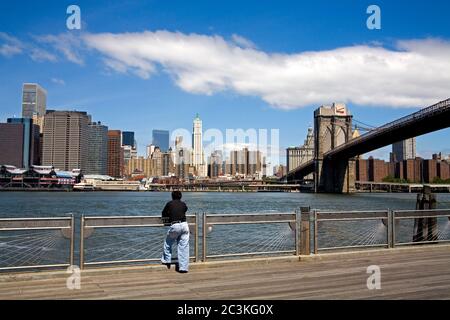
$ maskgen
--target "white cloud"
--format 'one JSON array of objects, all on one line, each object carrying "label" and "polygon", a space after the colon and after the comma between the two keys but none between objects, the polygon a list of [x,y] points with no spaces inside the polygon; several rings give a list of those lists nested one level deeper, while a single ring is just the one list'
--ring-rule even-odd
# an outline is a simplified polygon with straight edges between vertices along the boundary
[{"label": "white cloud", "polygon": [[234,43],[238,46],[242,47],[243,48],[256,48],[257,46],[251,41],[243,37],[236,34],[233,34],[231,38]]},{"label": "white cloud", "polygon": [[29,57],[33,60],[39,62],[48,61],[53,62],[57,62],[57,57],[53,54],[43,49],[36,46],[32,43],[28,42],[24,42],[3,32],[0,32],[0,41],[3,41],[4,43],[0,45],[0,55],[8,57],[24,53],[28,53]]},{"label": "white cloud", "polygon": [[11,57],[15,55],[20,54],[23,52],[24,45],[21,41],[14,37],[10,36],[4,32],[0,32],[0,41],[4,43],[0,43],[0,55],[7,57]]},{"label": "white cloud", "polygon": [[52,62],[56,62],[57,61],[57,57],[53,54],[43,49],[39,48],[33,48],[31,51],[30,56],[32,60],[39,62],[48,61]]},{"label": "white cloud", "polygon": [[62,79],[56,78],[52,78],[51,81],[56,84],[63,85],[65,85],[65,81]]},{"label": "white cloud", "polygon": [[293,54],[271,54],[243,45],[242,39],[235,34],[232,42],[228,42],[221,37],[163,31],[151,32],[147,31],[142,33],[103,34],[86,34],[82,37],[87,47],[98,50],[104,56],[109,67],[120,72],[131,72],[148,79],[155,71],[155,65],[161,65],[163,70],[172,75],[177,85],[187,92],[209,95],[219,91],[230,90],[243,95],[258,96],[271,105],[287,109],[333,102],[350,102],[361,105],[370,105],[396,107],[416,107],[429,105],[441,99],[448,98],[450,91],[450,42],[434,39],[399,41],[396,50],[388,49],[380,46],[358,45],[323,51],[312,51]]},{"label": "white cloud", "polygon": [[82,46],[80,39],[78,36],[71,33],[62,33],[58,35],[54,35],[36,36],[35,38],[39,43],[43,44],[47,44],[51,46],[55,50],[63,54],[65,58],[71,62],[81,65],[84,65],[84,59],[79,51]]}]

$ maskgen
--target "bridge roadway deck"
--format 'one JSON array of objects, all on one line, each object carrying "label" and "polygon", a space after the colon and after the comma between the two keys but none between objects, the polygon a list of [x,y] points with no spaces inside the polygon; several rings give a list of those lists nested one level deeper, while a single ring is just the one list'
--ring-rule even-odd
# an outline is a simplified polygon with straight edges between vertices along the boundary
[{"label": "bridge roadway deck", "polygon": [[[189,274],[179,274],[162,266],[135,266],[83,270],[80,290],[67,290],[66,285],[67,274],[63,271],[0,274],[0,299],[240,299],[450,299],[450,245],[430,245],[347,253],[330,253],[313,256],[289,257],[240,261],[211,262],[192,264]],[[366,273],[368,265],[378,265],[381,269],[381,290],[368,290],[366,284],[369,274]]]}]

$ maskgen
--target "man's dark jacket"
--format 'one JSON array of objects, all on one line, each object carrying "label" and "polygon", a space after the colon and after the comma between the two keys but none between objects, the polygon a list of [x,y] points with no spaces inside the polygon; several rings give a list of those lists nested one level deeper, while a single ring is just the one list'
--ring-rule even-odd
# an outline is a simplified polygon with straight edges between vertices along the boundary
[{"label": "man's dark jacket", "polygon": [[162,218],[165,223],[170,223],[178,221],[182,221],[182,222],[186,221],[186,213],[188,209],[186,205],[183,201],[179,200],[172,200],[166,204],[162,212]]}]

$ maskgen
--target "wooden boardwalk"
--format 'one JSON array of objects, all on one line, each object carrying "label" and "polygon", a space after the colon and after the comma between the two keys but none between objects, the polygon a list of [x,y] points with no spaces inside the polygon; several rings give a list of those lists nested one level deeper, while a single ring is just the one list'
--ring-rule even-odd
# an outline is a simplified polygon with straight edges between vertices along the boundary
[{"label": "wooden boardwalk", "polygon": [[[179,274],[162,266],[141,266],[94,269],[83,271],[80,290],[67,290],[66,279],[68,275],[65,271],[0,274],[0,299],[398,299],[450,299],[450,245],[426,246],[392,249],[385,249],[368,252],[322,254],[312,257],[290,257],[267,259],[255,259],[244,261],[211,262],[192,264],[189,274]],[[378,265],[381,269],[381,290],[368,290],[366,284],[369,274],[366,273],[368,265]]]}]

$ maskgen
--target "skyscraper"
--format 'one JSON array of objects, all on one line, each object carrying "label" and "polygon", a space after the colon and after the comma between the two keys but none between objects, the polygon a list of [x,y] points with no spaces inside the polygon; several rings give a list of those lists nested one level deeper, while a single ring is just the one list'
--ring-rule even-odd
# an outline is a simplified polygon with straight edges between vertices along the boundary
[{"label": "skyscraper", "polygon": [[169,148],[169,131],[165,130],[153,130],[152,133],[152,144],[155,146],[159,147],[162,152],[167,152]]},{"label": "skyscraper", "polygon": [[260,178],[265,174],[264,172],[265,160],[260,151],[256,150],[249,150],[248,148],[244,148],[241,150],[231,150],[228,164],[226,165],[226,169],[227,173],[234,176],[239,175],[246,177],[255,177]]},{"label": "skyscraper", "polygon": [[107,174],[112,177],[121,178],[123,175],[123,150],[121,140],[121,130],[108,130],[108,147],[107,170]]},{"label": "skyscraper", "polygon": [[397,142],[392,145],[392,151],[394,155],[396,161],[402,161],[406,160],[415,159],[416,157],[416,140],[415,138],[411,138],[409,139]]},{"label": "skyscraper", "polygon": [[206,166],[204,160],[204,156],[202,142],[202,121],[197,114],[193,122],[192,144],[193,152],[193,163],[192,163],[195,168],[197,172],[197,176],[203,177],[207,177]]},{"label": "skyscraper", "polygon": [[[292,170],[314,158],[314,138],[313,129],[309,126],[307,136],[305,140],[303,145],[299,147],[291,147],[287,148],[286,160],[287,168],[288,172]],[[312,179],[313,177],[311,173],[310,175],[306,176],[305,179]]]},{"label": "skyscraper", "polygon": [[49,110],[44,118],[44,129],[43,154],[42,165],[51,165],[59,169],[69,171],[75,169],[81,169],[83,173],[86,171],[88,159],[88,144],[89,130],[88,126],[91,121],[90,117],[86,112],[70,111],[57,111]]},{"label": "skyscraper", "polygon": [[222,156],[222,152],[220,150],[216,150],[210,155],[208,163],[208,176],[211,178],[216,178],[223,174],[222,166],[223,164]]},{"label": "skyscraper", "polygon": [[136,147],[135,144],[135,137],[134,132],[127,131],[123,131],[122,134],[122,145],[125,146],[130,146],[134,148]]},{"label": "skyscraper", "polygon": [[89,135],[88,162],[85,174],[92,174],[107,175],[108,144],[108,126],[103,125],[99,122],[89,123]]},{"label": "skyscraper", "polygon": [[30,165],[40,164],[39,153],[40,142],[39,131],[39,127],[33,123],[32,119],[24,118],[12,118],[7,119],[7,123],[0,124],[0,164],[11,165],[21,168],[28,169]]},{"label": "skyscraper", "polygon": [[44,116],[46,111],[46,106],[47,92],[42,87],[35,83],[23,83],[22,100],[22,118],[32,118],[34,115],[40,117]]}]

